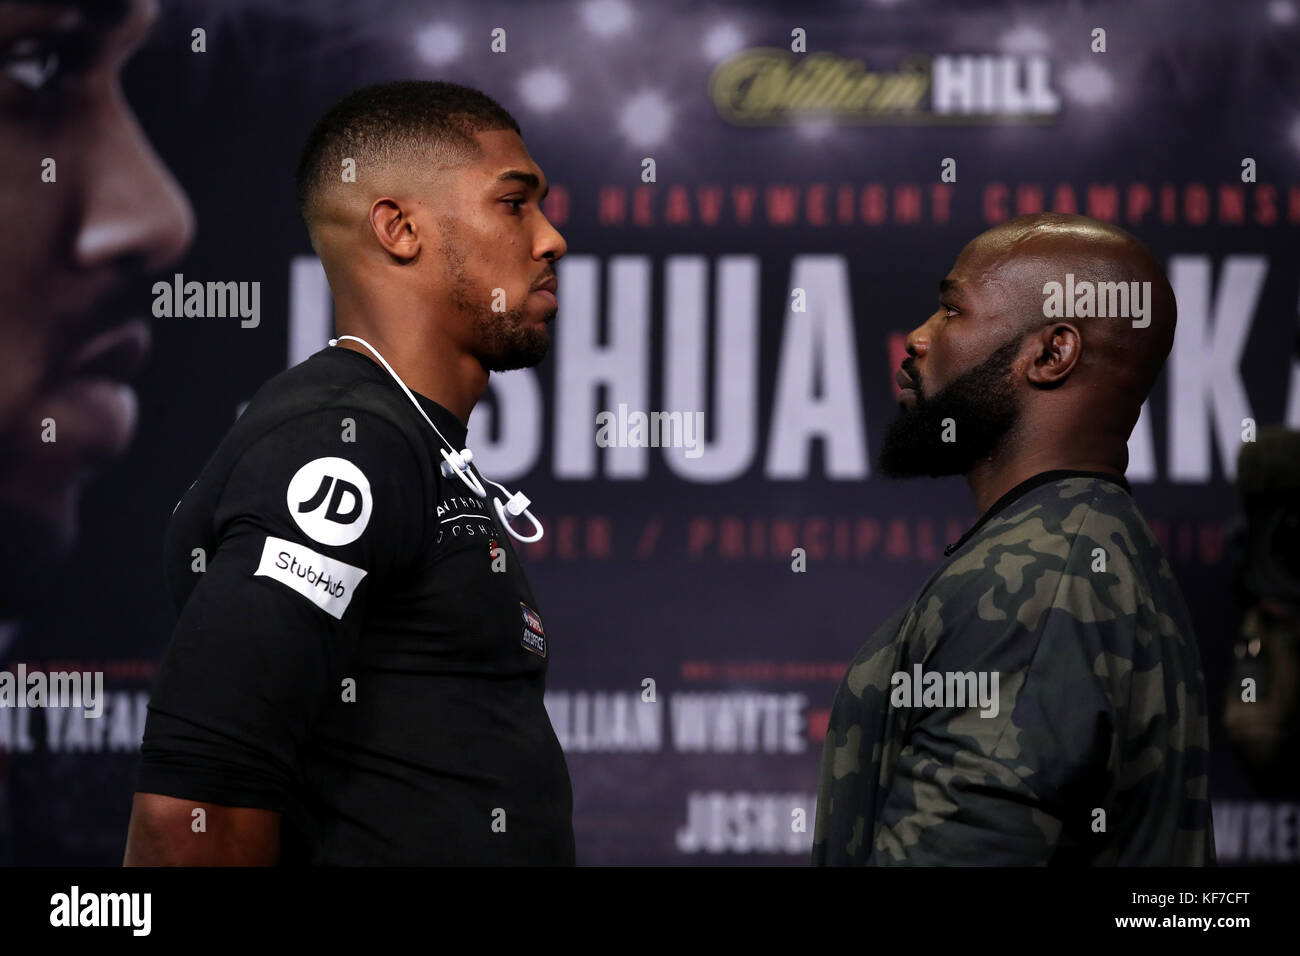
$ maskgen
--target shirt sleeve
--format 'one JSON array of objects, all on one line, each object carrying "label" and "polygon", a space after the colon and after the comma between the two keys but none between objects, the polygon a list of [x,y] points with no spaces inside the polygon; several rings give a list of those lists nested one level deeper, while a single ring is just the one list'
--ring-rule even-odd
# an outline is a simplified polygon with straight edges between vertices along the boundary
[{"label": "shirt sleeve", "polygon": [[372,412],[330,406],[284,422],[252,443],[231,470],[212,518],[217,544],[180,614],[150,701],[143,740],[138,790],[223,805],[284,810],[305,736],[327,695],[342,693],[342,682],[361,638],[361,619],[385,586],[415,558],[423,544],[427,519],[423,472],[413,447],[395,426]]},{"label": "shirt sleeve", "polygon": [[1080,537],[1064,562],[1046,557],[1001,576],[986,593],[963,595],[961,610],[943,607],[944,624],[930,628],[943,652],[928,656],[923,671],[971,673],[992,691],[992,674],[997,673],[997,693],[963,707],[918,708],[900,745],[892,779],[886,782],[873,846],[868,848],[870,865],[1026,865],[1087,861],[1097,844],[1093,835],[1094,809],[1105,809],[1110,767],[1117,758],[1114,714],[1105,690],[1093,670],[1102,629],[1123,630],[1127,624],[1104,593],[1105,581],[1089,576]]}]

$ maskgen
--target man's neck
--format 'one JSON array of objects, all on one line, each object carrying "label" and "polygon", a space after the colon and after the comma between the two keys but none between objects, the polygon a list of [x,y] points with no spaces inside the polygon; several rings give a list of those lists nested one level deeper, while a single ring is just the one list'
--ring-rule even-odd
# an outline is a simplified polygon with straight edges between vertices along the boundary
[{"label": "man's neck", "polygon": [[422,340],[414,336],[388,337],[374,329],[358,328],[356,324],[339,320],[340,337],[337,346],[351,349],[379,364],[372,352],[359,342],[342,339],[341,335],[354,335],[368,342],[387,362],[410,390],[446,408],[467,427],[471,412],[487,387],[489,374],[477,359],[457,350],[448,343]]}]

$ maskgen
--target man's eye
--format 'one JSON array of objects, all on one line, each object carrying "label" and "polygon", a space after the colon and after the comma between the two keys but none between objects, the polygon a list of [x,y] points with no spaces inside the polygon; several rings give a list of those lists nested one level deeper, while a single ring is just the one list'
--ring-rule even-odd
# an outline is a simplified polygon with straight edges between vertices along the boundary
[{"label": "man's eye", "polygon": [[524,199],[508,199],[503,201],[513,206],[515,211],[519,211],[521,206],[528,200]]},{"label": "man's eye", "polygon": [[60,69],[60,56],[58,51],[43,40],[27,38],[16,42],[0,55],[0,69],[10,78],[31,90],[38,91],[44,88],[52,76]]},{"label": "man's eye", "polygon": [[955,315],[960,314],[958,310],[946,304],[941,302],[940,307],[948,314],[945,314],[945,318],[950,319]]}]

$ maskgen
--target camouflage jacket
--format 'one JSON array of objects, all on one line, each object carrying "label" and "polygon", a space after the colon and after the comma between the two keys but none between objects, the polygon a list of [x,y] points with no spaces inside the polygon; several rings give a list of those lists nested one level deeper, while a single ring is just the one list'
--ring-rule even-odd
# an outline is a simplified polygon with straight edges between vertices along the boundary
[{"label": "camouflage jacket", "polygon": [[1205,682],[1188,611],[1167,561],[1121,480],[1091,472],[1055,471],[1027,480],[992,506],[913,599],[875,632],[852,661],[835,697],[822,758],[813,848],[814,865],[1202,865],[1215,863],[1208,796],[1208,732]]}]

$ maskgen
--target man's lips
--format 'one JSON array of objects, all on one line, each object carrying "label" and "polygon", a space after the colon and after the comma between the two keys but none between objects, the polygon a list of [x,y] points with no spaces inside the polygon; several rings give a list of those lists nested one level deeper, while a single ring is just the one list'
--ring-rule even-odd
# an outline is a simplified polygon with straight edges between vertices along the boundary
[{"label": "man's lips", "polygon": [[920,394],[919,384],[901,369],[896,374],[896,382],[900,390],[897,397],[899,403],[910,406],[915,404]]},{"label": "man's lips", "polygon": [[56,422],[58,440],[45,445],[31,463],[40,472],[42,484],[55,501],[65,501],[68,490],[127,448],[134,433],[137,416],[137,396],[127,382],[140,371],[147,360],[152,345],[149,325],[139,318],[119,322],[70,350],[70,356],[56,366],[47,390],[42,397],[42,406]]},{"label": "man's lips", "polygon": [[97,377],[125,383],[133,378],[146,363],[151,349],[151,333],[147,323],[139,319],[132,319],[113,327],[91,339],[75,352],[67,364],[67,377]]},{"label": "man's lips", "polygon": [[556,276],[551,274],[534,288],[533,293],[540,295],[548,301],[551,308],[554,309],[558,307],[558,299],[556,294],[558,287],[558,281]]}]

